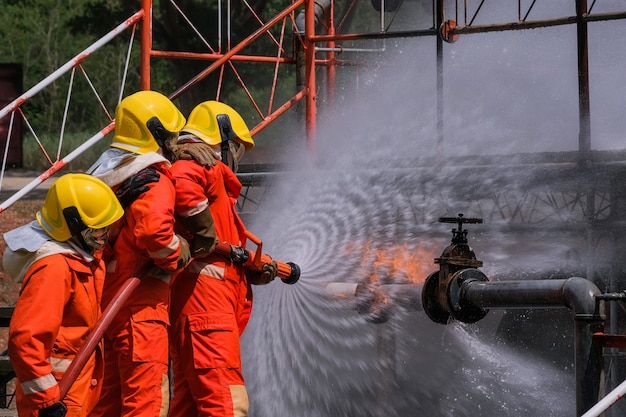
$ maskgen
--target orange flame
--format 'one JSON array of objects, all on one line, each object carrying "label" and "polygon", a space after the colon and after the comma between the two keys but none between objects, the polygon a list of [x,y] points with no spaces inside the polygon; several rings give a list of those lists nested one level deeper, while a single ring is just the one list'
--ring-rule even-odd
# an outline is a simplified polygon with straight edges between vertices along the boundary
[{"label": "orange flame", "polygon": [[387,284],[399,284],[406,283],[419,284],[423,283],[428,275],[438,268],[434,262],[435,258],[439,256],[441,244],[431,242],[421,242],[416,245],[407,243],[396,245],[388,245],[384,248],[374,248],[373,241],[358,249],[353,245],[346,250],[353,254],[359,251],[361,258],[360,265],[365,271],[370,283]]}]

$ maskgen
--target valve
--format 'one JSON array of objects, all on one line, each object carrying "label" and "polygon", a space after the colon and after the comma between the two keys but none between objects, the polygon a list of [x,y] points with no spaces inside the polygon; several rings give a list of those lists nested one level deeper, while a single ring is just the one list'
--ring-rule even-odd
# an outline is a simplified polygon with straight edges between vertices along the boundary
[{"label": "valve", "polygon": [[[466,218],[462,213],[455,217],[439,217],[439,223],[456,223],[458,228],[452,229],[452,237],[451,244],[445,248],[441,256],[435,259],[435,263],[440,265],[439,271],[433,272],[426,278],[422,293],[422,303],[424,311],[434,321],[441,324],[446,324],[451,316],[465,322],[474,322],[482,319],[487,312],[481,309],[480,311],[464,308],[458,299],[458,292],[462,283],[469,278],[484,280],[488,279],[477,268],[482,266],[482,261],[477,260],[474,252],[468,244],[467,235],[469,231],[463,229],[463,224],[472,224],[483,223],[481,218]],[[472,269],[473,273],[461,272],[467,269]]]}]

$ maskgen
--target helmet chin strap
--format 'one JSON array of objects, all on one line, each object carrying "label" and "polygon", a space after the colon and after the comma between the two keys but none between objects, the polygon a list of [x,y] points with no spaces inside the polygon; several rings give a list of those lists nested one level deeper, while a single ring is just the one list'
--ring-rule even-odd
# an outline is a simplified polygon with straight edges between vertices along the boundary
[{"label": "helmet chin strap", "polygon": [[63,214],[69,229],[71,235],[74,242],[78,244],[82,249],[86,251],[90,254],[94,254],[94,248],[87,244],[81,232],[87,229],[87,227],[82,220],[79,213],[77,208],[75,206],[71,206],[63,209]]},{"label": "helmet chin strap", "polygon": [[160,148],[164,148],[166,143],[173,134],[165,128],[161,122],[158,117],[154,116],[146,122],[146,126],[156,141]]},{"label": "helmet chin strap", "polygon": [[229,145],[228,140],[226,140],[221,142],[221,159],[224,164],[228,166],[229,166],[228,156],[229,152]]},{"label": "helmet chin strap", "polygon": [[221,154],[222,162],[226,165],[230,167],[235,173],[237,170],[237,160],[233,155],[233,159],[232,168],[229,164],[228,158],[230,147],[230,141],[237,137],[233,129],[229,116],[226,114],[218,114],[216,118],[219,128],[221,139]]}]

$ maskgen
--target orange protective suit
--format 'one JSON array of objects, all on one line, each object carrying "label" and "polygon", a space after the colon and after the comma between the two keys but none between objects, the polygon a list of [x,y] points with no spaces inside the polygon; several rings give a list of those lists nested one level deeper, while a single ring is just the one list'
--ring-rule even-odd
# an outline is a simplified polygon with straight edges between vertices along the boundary
[{"label": "orange protective suit", "polygon": [[119,233],[112,244],[112,259],[108,262],[103,298],[103,307],[107,306],[118,290],[128,278],[139,276],[146,267],[156,266],[160,275],[147,274],[115,317],[105,333],[105,378],[101,398],[91,416],[162,416],[167,413],[168,391],[168,333],[169,278],[176,271],[180,250],[180,242],[174,231],[174,214],[175,192],[166,167],[159,165],[160,181],[148,185],[150,189],[137,198],[126,210]]},{"label": "orange protective suit", "polygon": [[[93,328],[100,315],[100,299],[105,273],[104,262],[96,257],[90,262],[78,255],[67,252],[53,254],[37,260],[29,268],[24,277],[21,292],[10,323],[9,344],[9,355],[19,383],[16,388],[17,408],[19,417],[36,417],[39,409],[54,405],[60,398],[58,382],[73,359],[80,349],[88,334]],[[97,400],[101,389],[103,369],[102,349],[97,347],[62,401],[68,406],[67,416],[76,417],[87,416]]]},{"label": "orange protective suit", "polygon": [[[174,378],[169,417],[209,416],[214,417],[236,417],[247,416],[248,400],[243,378],[240,354],[240,336],[249,320],[252,303],[252,293],[242,265],[232,264],[230,260],[212,254],[199,259],[194,259],[177,277],[171,287],[170,317],[172,324],[170,338],[170,353]],[[220,162],[214,167],[207,169],[193,161],[179,160],[172,165],[171,171],[176,188],[176,214],[186,217],[202,211],[208,204],[215,223],[216,233],[220,240],[236,245],[245,246],[245,228],[234,207],[242,185],[235,175],[227,166]]]}]

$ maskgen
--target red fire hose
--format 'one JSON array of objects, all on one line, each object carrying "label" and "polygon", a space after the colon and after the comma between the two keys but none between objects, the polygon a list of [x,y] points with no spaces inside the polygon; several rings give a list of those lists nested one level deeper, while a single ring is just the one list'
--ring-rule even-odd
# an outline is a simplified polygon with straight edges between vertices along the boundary
[{"label": "red fire hose", "polygon": [[[64,398],[98,344],[99,344],[106,330],[116,315],[139,284],[143,275],[149,271],[147,267],[137,276],[127,279],[120,288],[105,309],[81,348],[63,376],[59,383],[60,399]],[[261,252],[262,242],[251,233],[245,232],[248,238],[257,245],[257,250],[254,254],[246,249],[239,247],[234,247],[225,242],[220,242],[213,252],[229,258],[233,256],[233,247],[240,254],[239,259],[246,268],[261,271],[264,264],[271,262],[273,258]],[[276,261],[278,268],[278,276],[284,283],[293,284],[300,279],[300,267],[292,262],[286,263]]]},{"label": "red fire hose", "polygon": [[59,383],[60,399],[63,399],[78,376],[80,372],[102,338],[104,333],[115,316],[141,281],[140,277],[131,277],[125,281],[106,308],[74,359],[69,366]]}]

